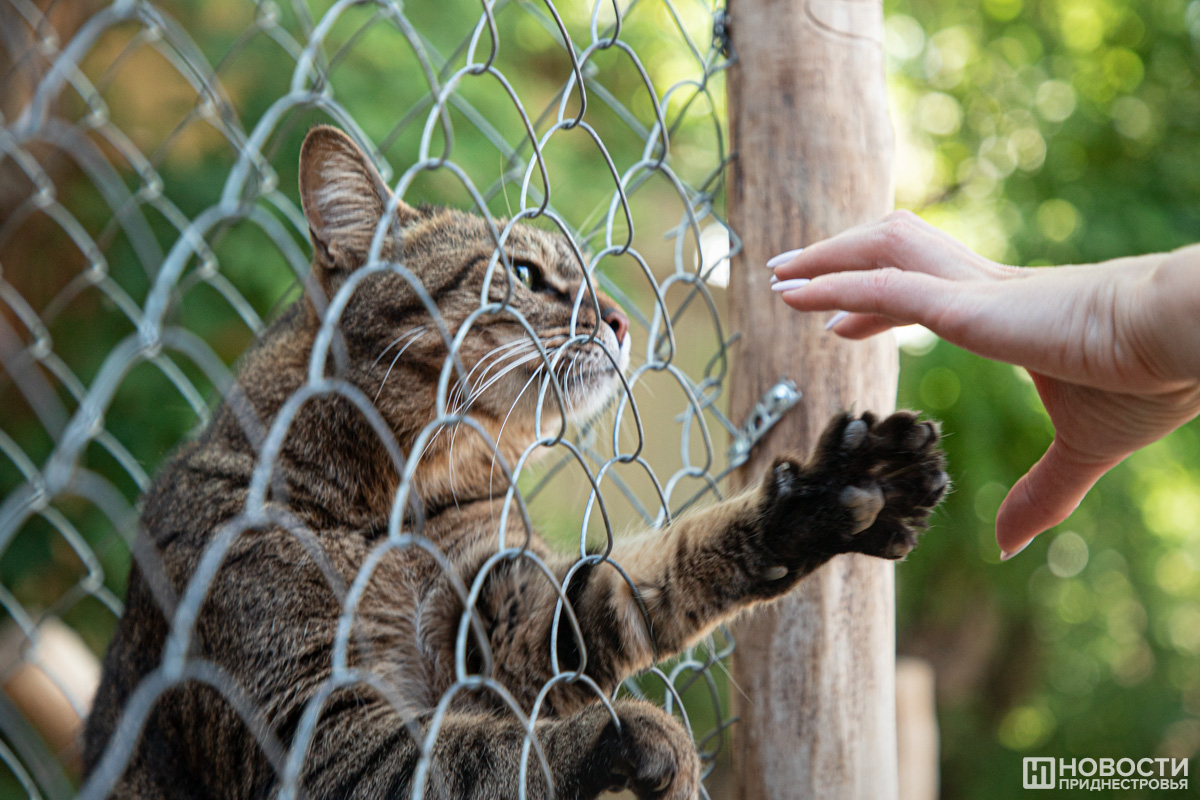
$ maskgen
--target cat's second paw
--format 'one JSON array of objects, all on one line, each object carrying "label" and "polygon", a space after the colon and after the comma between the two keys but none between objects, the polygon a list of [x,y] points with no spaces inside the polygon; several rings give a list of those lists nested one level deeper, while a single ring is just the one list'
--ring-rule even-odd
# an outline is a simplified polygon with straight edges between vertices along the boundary
[{"label": "cat's second paw", "polygon": [[641,800],[693,800],[699,796],[700,778],[700,760],[691,736],[675,718],[661,709],[644,702],[628,700],[614,704],[621,726],[610,721],[601,738],[597,755],[609,763],[610,789],[629,789]]},{"label": "cat's second paw", "polygon": [[868,412],[857,419],[845,413],[834,418],[827,427],[812,459],[805,465],[788,458],[778,459],[763,485],[763,542],[780,563],[764,569],[767,578],[791,573],[807,559],[824,559],[842,552],[858,552],[889,559],[900,559],[912,550],[931,513],[948,487],[944,456],[938,447],[940,435],[936,423],[921,420],[912,412],[899,412],[879,421]]}]

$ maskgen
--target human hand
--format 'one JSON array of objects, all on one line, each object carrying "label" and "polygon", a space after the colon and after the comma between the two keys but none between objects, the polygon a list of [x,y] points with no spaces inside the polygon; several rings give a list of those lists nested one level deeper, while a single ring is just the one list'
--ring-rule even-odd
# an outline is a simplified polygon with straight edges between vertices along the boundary
[{"label": "human hand", "polygon": [[771,259],[783,301],[800,311],[846,310],[849,314],[832,325],[834,334],[860,340],[898,325],[920,323],[946,340],[982,356],[1026,367],[1056,429],[1049,451],[1011,488],[996,517],[997,540],[1004,560],[1021,551],[1038,534],[1067,518],[1098,479],[1132,452],[1154,442],[1200,414],[1200,246],[1091,265],[1038,269],[1016,268],[992,262],[908,212],[895,212],[881,221],[854,228],[786,257]]}]

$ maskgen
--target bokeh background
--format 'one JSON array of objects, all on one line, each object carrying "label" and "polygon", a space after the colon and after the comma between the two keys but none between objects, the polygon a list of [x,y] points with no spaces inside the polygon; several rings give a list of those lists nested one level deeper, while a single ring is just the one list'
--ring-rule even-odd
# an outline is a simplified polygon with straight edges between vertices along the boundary
[{"label": "bokeh background", "polygon": [[[955,487],[921,547],[898,570],[899,652],[932,662],[936,673],[943,798],[999,799],[1016,794],[1023,755],[1189,758],[1193,784],[1200,741],[1200,425],[1193,423],[1130,459],[1103,479],[1074,515],[1009,563],[1000,564],[992,532],[995,512],[1006,491],[1046,448],[1053,432],[1027,377],[908,328],[902,334],[901,403],[942,419]],[[885,5],[889,88],[896,135],[896,200],[991,258],[1022,266],[1077,263],[1170,249],[1200,240],[1200,2],[1085,0],[890,0]],[[119,59],[139,30],[132,25],[103,39],[80,68],[98,81],[114,118],[143,152],[157,154],[166,193],[189,218],[217,199],[235,152],[197,108],[196,91],[147,46]],[[673,94],[663,105],[681,119],[672,142],[673,162],[723,210],[719,169],[723,153],[724,88],[719,69],[707,70],[713,6],[623,0],[625,31],[657,88],[712,71],[704,91]],[[107,596],[121,597],[129,548],[101,515],[65,500],[60,505],[98,557],[103,587],[77,588],[90,569],[48,524],[29,523],[0,555],[0,583],[22,607],[59,615],[100,655],[115,622]],[[0,246],[0,275],[39,313],[51,317],[55,349],[87,383],[115,342],[133,329],[117,295],[90,288],[54,305],[88,263],[51,218],[34,214]],[[193,264],[174,317],[231,365],[253,338],[254,321],[269,316],[299,290],[278,246],[251,224],[234,224],[212,243],[217,266]],[[159,4],[186,29],[217,72],[242,119],[254,123],[287,91],[294,56],[271,30],[304,28],[289,4],[171,0]],[[403,169],[420,140],[420,124],[395,132],[397,119],[426,93],[418,63],[386,25],[356,33],[368,9],[333,32],[333,42],[355,41],[332,72],[335,93],[395,167]],[[205,398],[184,398],[163,369],[147,362],[124,381],[104,424],[146,476],[197,423]],[[542,4],[501,3],[502,67],[529,108],[551,103],[570,68]],[[639,248],[661,282],[682,265],[717,266],[726,238],[718,223],[709,243],[662,237],[681,221],[675,189],[656,178],[633,197]],[[107,206],[77,166],[49,159],[58,197],[104,246],[113,281],[138,305],[150,284],[127,237],[107,223]],[[549,150],[555,205],[583,231],[607,211],[608,167],[586,135],[558,136]],[[457,126],[454,157],[481,187],[499,187],[486,199],[494,214],[512,209],[520,178],[474,122]],[[668,475],[679,468],[679,399],[649,379],[638,403],[649,416],[647,458]],[[480,13],[469,0],[415,0],[404,12],[441,53],[453,53]],[[526,489],[546,479],[561,482],[538,496],[533,510],[544,528],[570,543],[588,495],[580,476],[531,472]],[[699,300],[692,321],[680,322],[678,365],[697,380],[722,374],[718,354],[730,332],[714,324]],[[54,445],[33,410],[7,382],[0,389],[2,432],[38,464]],[[269,157],[283,191],[295,200],[295,156],[305,129],[326,117],[316,111],[294,114],[270,141]],[[617,165],[636,163],[646,145],[636,126],[597,103],[590,111]],[[641,125],[652,120],[654,106],[620,53],[596,61],[613,66],[606,85]],[[651,291],[632,259],[612,258],[601,270],[633,305],[652,309]],[[521,124],[493,83],[462,90],[501,132]],[[422,176],[407,197],[471,206],[460,183],[437,172]],[[64,38],[103,3],[41,3]],[[112,465],[102,442],[88,450],[90,467],[126,477],[120,487],[132,503],[140,490],[128,464]],[[30,195],[31,187],[0,170],[0,227]],[[28,98],[20,80],[4,80],[0,108],[8,122]],[[592,7],[564,2],[558,7],[571,31],[587,31]],[[10,60],[20,3],[0,0]],[[132,190],[140,183],[113,143],[99,143]],[[21,465],[0,458],[0,494],[21,483]],[[697,684],[693,716],[709,720],[707,673]],[[714,311],[724,314],[719,268],[707,280]],[[614,517],[632,523],[637,509],[614,492]],[[25,796],[1,766],[0,796]],[[152,218],[155,234],[170,244],[173,221]],[[647,504],[648,486],[630,469],[629,486]],[[188,379],[210,396],[206,376],[186,366]],[[723,452],[729,436],[715,423],[713,451]],[[718,410],[724,407],[717,381],[707,384]],[[66,117],[87,111],[67,98]],[[760,268],[733,257],[732,269]]]},{"label": "bokeh background", "polygon": [[[917,338],[902,354],[900,401],[943,419],[956,490],[943,507],[938,528],[898,571],[900,650],[930,659],[936,666],[944,797],[1013,797],[1023,755],[1190,758],[1192,776],[1200,742],[1200,424],[1193,422],[1106,475],[1073,515],[1012,561],[1000,565],[992,523],[1008,487],[1040,456],[1052,439],[1052,428],[1024,371],[984,361],[946,343]],[[1018,265],[1081,263],[1176,248],[1200,240],[1200,3],[986,0],[982,2],[891,2],[886,5],[892,112],[897,132],[897,200],[991,258]]]}]

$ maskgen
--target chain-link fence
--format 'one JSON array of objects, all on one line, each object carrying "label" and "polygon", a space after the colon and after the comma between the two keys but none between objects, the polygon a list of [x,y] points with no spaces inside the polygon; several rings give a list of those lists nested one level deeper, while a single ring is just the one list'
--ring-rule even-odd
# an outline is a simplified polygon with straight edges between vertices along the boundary
[{"label": "chain-link fence", "polygon": [[[726,162],[723,71],[729,62],[721,0],[610,0],[565,4],[519,0],[337,0],[214,0],[207,2],[0,0],[0,308],[0,568],[3,621],[0,710],[0,796],[103,797],[120,775],[154,698],[184,680],[208,680],[233,703],[242,690],[188,655],[192,623],[232,536],[214,542],[169,616],[170,645],[125,712],[91,779],[82,780],[77,726],[88,711],[102,653],[120,618],[131,553],[145,572],[154,562],[139,546],[136,504],[169,449],[208,423],[214,404],[234,386],[232,364],[302,288],[310,263],[308,228],[295,192],[299,143],[312,124],[329,121],[354,135],[397,196],[410,203],[437,202],[565,233],[592,286],[616,300],[631,320],[635,356],[617,398],[595,422],[548,432],[505,467],[521,491],[505,494],[505,514],[529,514],[544,535],[587,565],[603,558],[624,528],[657,527],[710,493],[796,393],[782,384],[744,427],[720,412],[731,333],[723,328],[720,285],[738,241],[718,215]],[[679,658],[622,685],[621,692],[656,700],[688,725],[710,772],[727,734],[722,661],[733,643],[721,632]],[[472,425],[470,407],[459,400],[474,385],[456,350],[477,319],[454,331],[435,318],[448,347],[441,362],[438,413],[424,428],[426,437]],[[352,288],[333,298],[302,394],[339,393],[360,402],[338,374],[338,316]],[[383,546],[439,548],[402,514],[411,485],[403,478]],[[266,420],[254,475],[260,503],[288,424]],[[433,710],[433,735],[454,694],[489,689],[487,676],[464,668]],[[532,390],[545,405],[562,395],[550,349],[537,344],[546,369]],[[292,789],[307,738],[271,756]],[[550,572],[535,552],[503,538],[494,560],[525,559]],[[365,579],[343,588],[343,622],[352,621]],[[493,269],[510,265],[501,246],[513,223],[494,228]],[[329,686],[353,683],[357,673],[335,658]],[[400,474],[410,476],[421,454],[396,451]],[[241,520],[248,529],[264,510],[249,500]],[[367,268],[391,269],[375,242]],[[465,650],[472,594],[456,646]],[[550,683],[580,679],[564,665]],[[521,315],[503,303],[487,313]],[[595,331],[571,330],[583,342]]]}]

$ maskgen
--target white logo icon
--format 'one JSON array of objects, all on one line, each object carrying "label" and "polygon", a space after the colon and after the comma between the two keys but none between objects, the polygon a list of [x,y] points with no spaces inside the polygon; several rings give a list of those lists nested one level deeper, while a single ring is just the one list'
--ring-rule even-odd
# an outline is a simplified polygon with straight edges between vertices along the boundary
[{"label": "white logo icon", "polygon": [[1055,759],[1051,757],[1024,757],[1023,762],[1023,789],[1052,789],[1056,788],[1055,773]]}]

